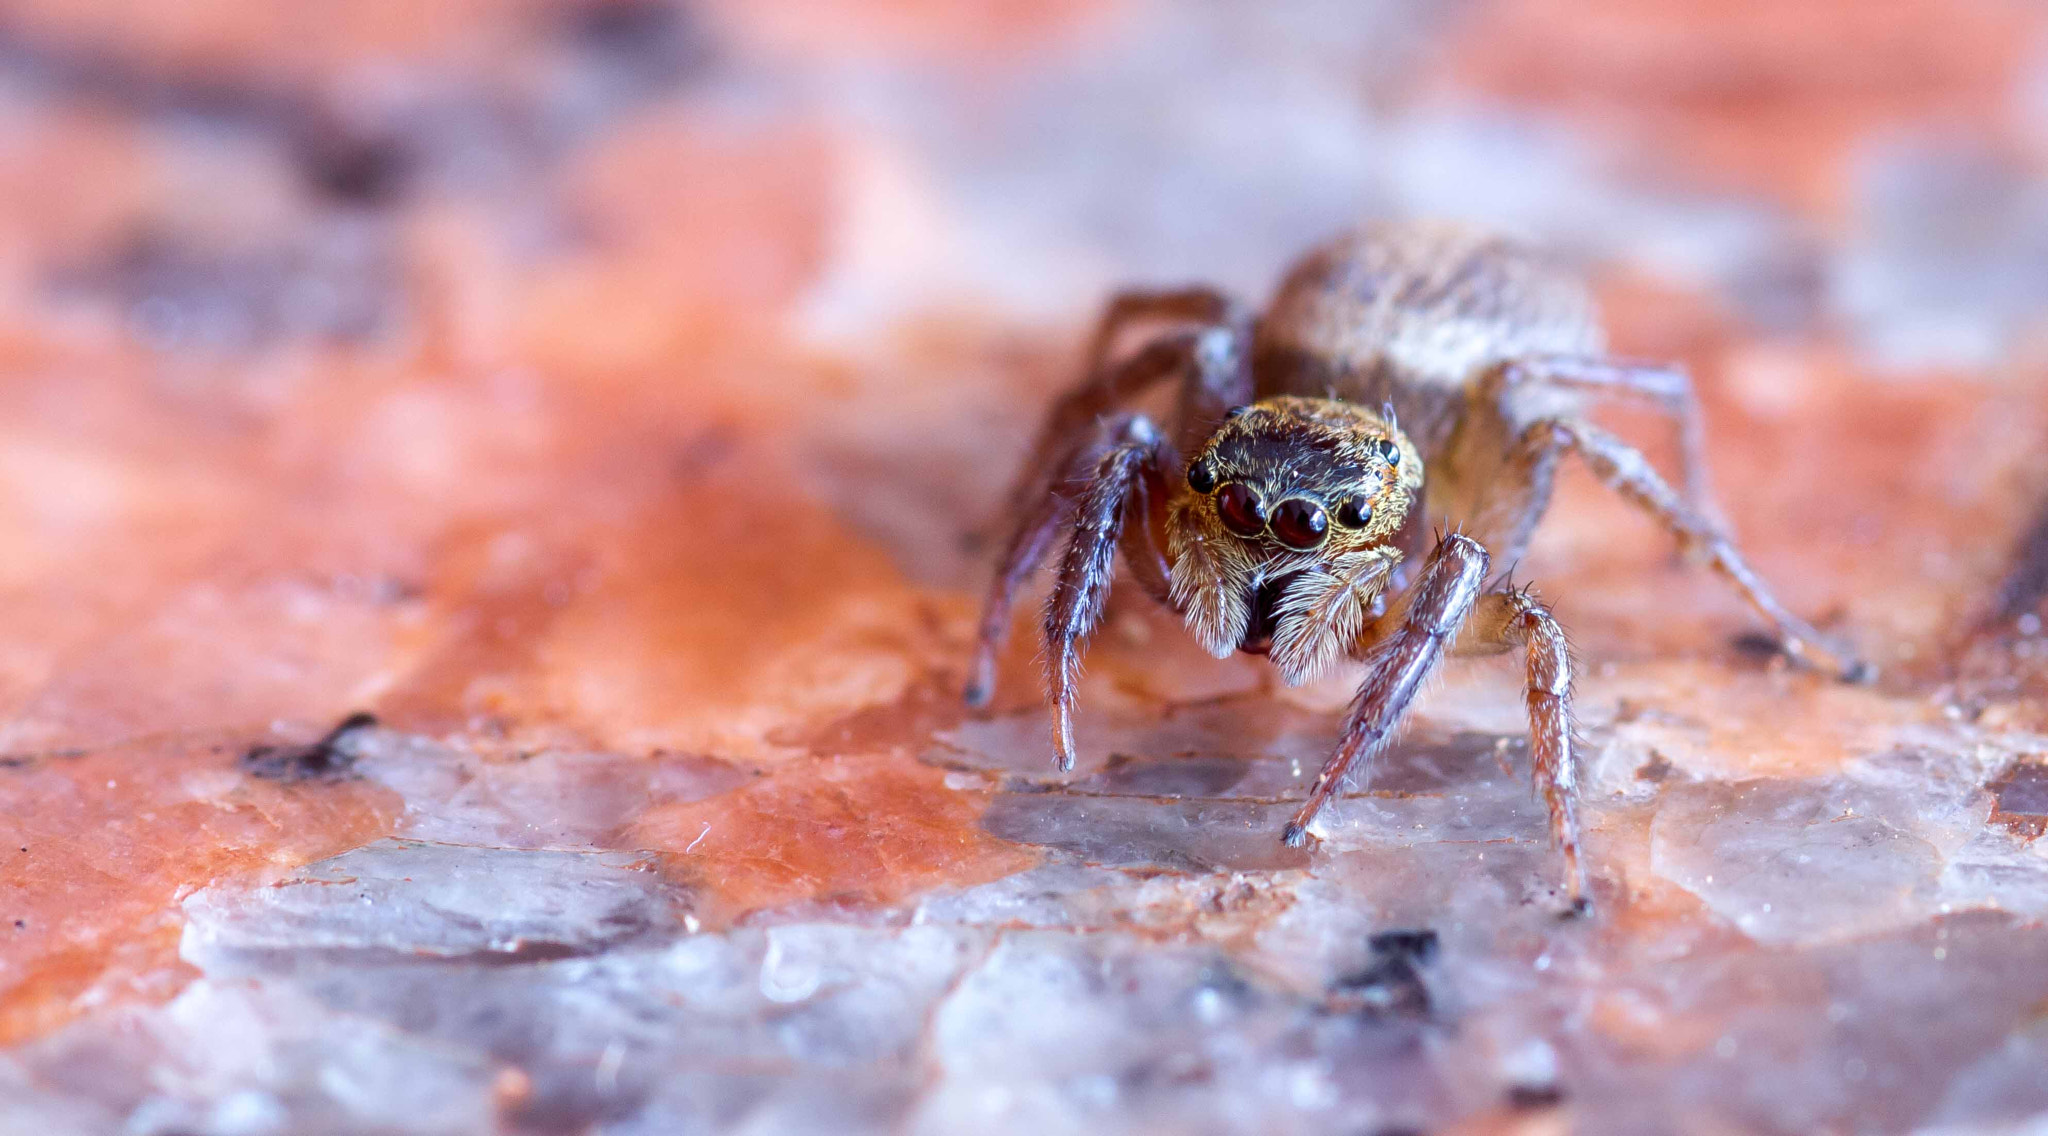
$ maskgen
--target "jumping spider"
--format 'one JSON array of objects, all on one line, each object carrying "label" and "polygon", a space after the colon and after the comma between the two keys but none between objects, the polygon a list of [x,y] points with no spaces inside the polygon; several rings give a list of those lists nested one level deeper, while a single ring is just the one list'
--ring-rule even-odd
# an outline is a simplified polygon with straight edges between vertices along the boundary
[{"label": "jumping spider", "polygon": [[[1441,656],[1525,652],[1533,777],[1545,800],[1573,908],[1583,905],[1570,649],[1559,623],[1531,591],[1489,574],[1490,552],[1516,562],[1549,503],[1557,461],[1570,451],[1726,579],[1773,628],[1786,655],[1856,681],[1871,669],[1781,606],[1731,543],[1709,501],[1700,413],[1687,376],[1678,368],[1610,360],[1589,292],[1531,250],[1496,236],[1436,223],[1371,225],[1322,245],[1292,267],[1263,315],[1210,288],[1121,292],[1104,311],[1087,354],[1087,378],[1053,406],[1011,500],[1016,524],[988,594],[967,702],[986,704],[1014,598],[1064,528],[1068,537],[1044,616],[1054,748],[1060,770],[1074,766],[1072,714],[1081,644],[1099,623],[1119,548],[1137,581],[1219,659],[1237,651],[1267,655],[1287,683],[1308,681],[1341,656],[1362,661],[1366,670],[1337,746],[1281,838],[1297,847],[1350,768],[1382,750]],[[1640,453],[1583,417],[1591,399],[1619,394],[1657,405],[1678,425],[1684,492],[1675,492]],[[1179,393],[1166,429],[1131,407],[1138,395],[1173,378]],[[1416,571],[1425,486],[1430,513],[1450,521]],[[1112,362],[1121,333],[1147,322],[1170,328]]]}]

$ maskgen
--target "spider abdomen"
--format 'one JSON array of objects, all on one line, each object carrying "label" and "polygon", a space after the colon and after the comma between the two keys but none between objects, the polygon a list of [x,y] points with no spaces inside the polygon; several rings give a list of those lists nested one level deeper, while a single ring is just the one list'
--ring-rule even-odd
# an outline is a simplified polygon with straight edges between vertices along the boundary
[{"label": "spider abdomen", "polygon": [[1374,223],[1341,235],[1306,254],[1289,270],[1257,328],[1253,366],[1258,397],[1283,394],[1340,398],[1370,406],[1392,402],[1404,427],[1425,451],[1434,450],[1451,427],[1464,389],[1500,360],[1545,355],[1600,356],[1606,347],[1592,295],[1575,275],[1531,247],[1486,231],[1441,222]]}]

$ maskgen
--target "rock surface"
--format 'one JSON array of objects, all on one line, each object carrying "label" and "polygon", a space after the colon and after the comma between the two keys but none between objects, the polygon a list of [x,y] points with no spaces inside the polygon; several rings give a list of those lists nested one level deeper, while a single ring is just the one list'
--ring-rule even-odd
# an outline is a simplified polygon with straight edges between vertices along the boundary
[{"label": "rock surface", "polygon": [[[67,1134],[1050,1133],[2048,1132],[2048,474],[2039,457],[2048,419],[2048,14],[2003,0],[1363,3],[519,2],[116,5],[27,0],[0,19],[0,871],[0,1131]],[[1121,282],[1211,279],[1256,297],[1303,244],[1360,215],[1443,213],[1532,232],[1585,266],[1623,353],[1686,363],[1703,389],[1722,506],[1780,595],[1881,665],[1874,686],[1842,686],[1758,651],[1749,613],[1629,507],[1574,470],[1525,564],[1576,641],[1593,916],[1560,919],[1559,866],[1528,785],[1517,676],[1504,661],[1451,665],[1405,737],[1296,850],[1277,835],[1333,741],[1356,674],[1288,690],[1252,659],[1211,660],[1137,594],[1119,594],[1088,658],[1078,770],[1054,774],[1025,618],[990,709],[957,700],[1006,478],[1104,294]],[[1657,420],[1620,411],[1611,425],[1669,459]]]}]

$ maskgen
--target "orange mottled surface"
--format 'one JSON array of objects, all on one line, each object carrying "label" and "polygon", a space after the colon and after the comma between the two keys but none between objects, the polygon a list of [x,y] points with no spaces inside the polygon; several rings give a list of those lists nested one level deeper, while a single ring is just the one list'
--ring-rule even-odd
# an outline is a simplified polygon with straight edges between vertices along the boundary
[{"label": "orange mottled surface", "polygon": [[370,785],[281,785],[242,777],[224,745],[139,740],[89,753],[62,750],[10,759],[0,798],[8,845],[0,859],[0,900],[9,916],[0,981],[0,1041],[29,1038],[97,1005],[135,995],[165,997],[190,973],[175,961],[180,924],[176,904],[201,881],[239,873],[272,873],[361,845],[389,832],[402,808],[395,793]]},{"label": "orange mottled surface", "polygon": [[949,789],[942,771],[883,755],[855,754],[795,763],[717,799],[650,809],[637,823],[635,839],[660,852],[670,874],[707,892],[713,912],[734,913],[806,901],[857,908],[888,905],[941,884],[969,886],[1023,869],[1036,859],[1029,852],[988,836],[976,825],[981,809],[974,800]]},{"label": "orange mottled surface", "polygon": [[1549,0],[1512,0],[1480,6],[1454,38],[1445,86],[1538,105],[1624,139],[1638,172],[1669,182],[1765,196],[1834,224],[1840,220],[1858,149],[1886,131],[1935,123],[2009,136],[2021,128],[2012,97],[2047,22],[2037,7],[2022,3],[1946,3],[1941,0],[1888,0],[1787,4],[1750,0],[1703,5],[1690,0],[1555,2]]},{"label": "orange mottled surface", "polygon": [[[1889,357],[1849,301],[1996,277],[1965,252],[1926,271],[1870,231],[1866,158],[1896,130],[1949,130],[2011,164],[1992,250],[2048,248],[2039,196],[2047,19],[2023,3],[1536,2],[1223,8],[1093,0],[1005,4],[471,0],[462,4],[34,3],[0,17],[0,1034],[44,1065],[23,1084],[83,1100],[44,1050],[104,1031],[128,1045],[231,985],[282,1020],[387,1030],[498,1095],[451,1131],[514,1130],[501,1089],[565,1132],[662,1106],[678,1131],[701,1102],[785,1075],[866,1108],[870,1054],[810,1062],[811,1017],[869,951],[900,972],[833,1037],[887,1033],[890,1122],[971,1131],[989,1108],[1033,1131],[1106,1127],[1112,1104],[1169,1101],[1153,1128],[1255,1130],[1231,1104],[1326,1131],[1564,1132],[1558,1068],[1623,1119],[1640,1083],[1707,1110],[1737,1035],[1811,1054],[1858,948],[1885,974],[1977,934],[1992,978],[1949,996],[1977,1023],[2035,980],[2038,742],[2048,675],[2038,593],[1996,612],[2044,493],[2043,293],[1973,294],[2000,365]],[[1756,641],[1756,618],[1628,503],[1573,466],[1523,566],[1574,637],[1597,922],[1543,915],[1555,867],[1523,785],[1523,674],[1500,660],[1449,666],[1377,784],[1339,799],[1318,845],[1282,850],[1277,828],[1330,747],[1358,673],[1283,691],[1258,659],[1211,660],[1133,590],[1115,596],[1082,680],[1080,771],[1050,771],[1032,596],[1021,608],[993,706],[970,713],[957,698],[1012,468],[1108,288],[1198,266],[1243,282],[1352,216],[1437,207],[1553,237],[1587,264],[1621,354],[1684,363],[1702,392],[1719,501],[1742,547],[1789,607],[1868,654],[1883,677],[1855,687],[1796,670]],[[535,873],[561,869],[594,894],[652,862],[658,916],[622,902],[602,941],[532,916],[420,986],[516,1016],[559,996],[548,964],[739,975],[726,1002],[647,981],[660,1026],[538,1026],[510,1041],[375,1002],[445,911],[381,880],[395,938],[351,962],[332,935],[301,973],[236,955],[238,920],[342,926],[290,871],[348,851]],[[1939,1117],[1943,1094],[1886,1065],[1867,1087],[1776,1113],[1731,1090],[1721,1131],[1767,1116],[1790,1132]],[[311,740],[359,710],[382,725],[305,779],[257,777],[252,748]],[[647,1054],[745,999],[773,1000],[735,1035],[657,1066]],[[1668,423],[1625,408],[1604,419],[1669,469]],[[1177,1049],[1120,1066],[1086,1047],[1124,1027]],[[1409,1113],[1370,1111],[1422,1083],[1425,1058],[1465,1078]],[[1038,1066],[988,1042],[1045,1003]],[[140,1078],[210,1107],[236,1077],[168,1076]],[[1399,963],[1374,933],[1429,925],[1444,937]],[[1929,1012],[1872,996],[1850,1026]],[[1999,1037],[1968,1035],[1944,1052],[1992,1062]],[[205,891],[215,940],[180,943]],[[1750,1048],[1728,1074],[1770,1083]],[[1369,1001],[1408,968],[1396,1010]],[[1757,291],[1798,293],[1774,321]]]}]

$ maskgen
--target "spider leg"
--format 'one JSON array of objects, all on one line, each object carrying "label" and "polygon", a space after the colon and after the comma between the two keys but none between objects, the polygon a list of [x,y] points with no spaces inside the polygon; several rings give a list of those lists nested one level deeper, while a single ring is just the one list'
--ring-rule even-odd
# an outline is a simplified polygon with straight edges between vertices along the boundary
[{"label": "spider leg", "polygon": [[1369,673],[1353,700],[1339,745],[1318,774],[1304,803],[1283,831],[1283,841],[1296,847],[1306,842],[1307,830],[1355,764],[1369,762],[1385,747],[1426,679],[1439,663],[1480,596],[1490,560],[1486,549],[1471,537],[1455,532],[1441,538],[1414,584],[1387,619],[1399,619],[1394,631],[1374,642],[1376,627],[1367,629],[1360,642],[1374,643],[1365,656]]},{"label": "spider leg", "polygon": [[1546,804],[1552,840],[1565,858],[1568,897],[1574,911],[1584,909],[1585,878],[1580,859],[1580,826],[1577,814],[1578,742],[1572,715],[1573,661],[1566,636],[1548,608],[1525,589],[1505,588],[1482,595],[1452,652],[1457,655],[1497,654],[1519,648],[1525,652],[1526,672],[1525,700],[1528,714],[1532,777]]},{"label": "spider leg", "polygon": [[1168,478],[1169,472],[1177,473],[1182,463],[1181,454],[1168,442],[1160,440],[1150,461],[1141,462],[1135,473],[1125,511],[1126,525],[1119,544],[1125,563],[1140,586],[1153,601],[1179,614],[1182,610],[1171,595],[1171,562],[1166,552],[1167,542],[1166,529],[1171,490]]},{"label": "spider leg", "polygon": [[1795,660],[1832,669],[1845,681],[1867,681],[1875,676],[1875,669],[1786,609],[1746,561],[1721,526],[1686,506],[1641,454],[1604,430],[1580,420],[1542,419],[1527,427],[1519,441],[1515,464],[1528,471],[1553,468],[1557,454],[1566,449],[1575,451],[1602,482],[1660,522],[1689,554],[1695,554],[1723,578],[1772,626],[1785,653]]},{"label": "spider leg", "polygon": [[[1043,423],[1011,497],[1011,512],[1022,513],[1037,498],[1049,475],[1060,467],[1062,457],[1072,449],[1072,439],[1097,418],[1194,364],[1191,384],[1183,389],[1181,413],[1184,419],[1214,403],[1213,417],[1251,396],[1248,349],[1251,337],[1251,314],[1224,294],[1208,287],[1160,291],[1129,290],[1114,295],[1099,319],[1084,357],[1084,381],[1056,400]],[[1125,328],[1147,320],[1203,325],[1204,331],[1183,331],[1155,337],[1127,360],[1110,367],[1108,357]]]},{"label": "spider leg", "polygon": [[[1008,635],[1016,593],[1045,560],[1060,522],[1086,487],[1088,472],[1109,444],[1102,439],[1114,421],[1102,417],[1118,404],[1177,374],[1182,377],[1180,412],[1184,431],[1210,429],[1229,407],[1250,398],[1250,381],[1244,349],[1249,340],[1248,325],[1179,333],[1157,339],[1109,372],[1096,375],[1056,403],[1012,494],[1011,512],[1016,520],[984,602],[975,655],[963,697],[969,706],[984,706],[992,695],[998,654]],[[1147,525],[1144,564],[1133,562],[1139,579],[1156,598],[1164,597],[1166,574],[1157,525]],[[1150,497],[1162,506],[1170,487],[1164,473],[1152,477]]]},{"label": "spider leg", "polygon": [[1539,356],[1510,362],[1497,372],[1497,382],[1508,391],[1540,384],[1610,395],[1636,396],[1658,406],[1677,427],[1684,501],[1693,511],[1714,520],[1718,515],[1712,492],[1703,415],[1693,383],[1686,369],[1676,365],[1578,356]]},{"label": "spider leg", "polygon": [[1117,442],[1100,460],[1080,503],[1045,614],[1048,696],[1053,705],[1055,762],[1060,771],[1072,770],[1075,761],[1072,718],[1082,645],[1098,624],[1112,582],[1114,559],[1133,503],[1146,504],[1160,499],[1147,490],[1146,481],[1159,472],[1164,444],[1149,420],[1138,414],[1124,419]]},{"label": "spider leg", "polygon": [[[977,632],[977,642],[968,683],[962,695],[970,707],[985,706],[993,695],[998,656],[1009,630],[1016,594],[1041,565],[1051,547],[1061,520],[1072,512],[1075,476],[1055,477],[1019,517],[1004,548],[997,571],[986,596]],[[1069,468],[1079,470],[1093,451],[1070,455]]]},{"label": "spider leg", "polygon": [[1231,322],[1238,306],[1226,294],[1214,288],[1198,285],[1171,289],[1125,289],[1114,294],[1102,310],[1090,339],[1085,358],[1086,373],[1091,375],[1101,370],[1121,333],[1129,327],[1142,321],[1212,324]]}]

